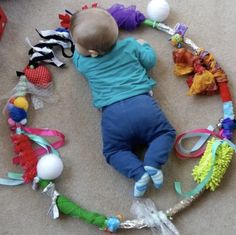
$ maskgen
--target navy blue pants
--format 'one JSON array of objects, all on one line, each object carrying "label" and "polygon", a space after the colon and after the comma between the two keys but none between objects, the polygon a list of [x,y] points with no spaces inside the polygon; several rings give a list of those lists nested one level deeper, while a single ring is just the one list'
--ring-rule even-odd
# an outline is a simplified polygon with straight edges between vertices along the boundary
[{"label": "navy blue pants", "polygon": [[[169,153],[172,149],[176,134],[174,129],[168,121],[156,102],[149,94],[143,94],[120,101],[108,106],[104,107],[102,111],[102,119],[101,123],[102,127],[103,145],[103,153],[106,159],[106,161],[122,174],[137,181],[145,173],[144,166],[151,166],[157,168],[161,168],[162,165],[166,163]],[[143,162],[133,153],[133,148],[139,144],[147,144],[148,146]]]}]

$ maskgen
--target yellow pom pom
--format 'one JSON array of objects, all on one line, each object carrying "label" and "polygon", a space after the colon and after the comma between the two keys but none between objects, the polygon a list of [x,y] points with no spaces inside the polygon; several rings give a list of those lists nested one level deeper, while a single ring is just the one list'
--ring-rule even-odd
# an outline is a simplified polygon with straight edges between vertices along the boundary
[{"label": "yellow pom pom", "polygon": [[24,109],[26,112],[28,110],[29,104],[26,98],[24,97],[17,97],[14,101],[14,103],[13,103],[16,107]]}]

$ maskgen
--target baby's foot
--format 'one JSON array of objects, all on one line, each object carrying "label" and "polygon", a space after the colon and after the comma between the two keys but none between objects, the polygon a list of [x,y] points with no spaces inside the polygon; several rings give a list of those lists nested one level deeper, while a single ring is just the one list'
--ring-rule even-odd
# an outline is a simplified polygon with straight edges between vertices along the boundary
[{"label": "baby's foot", "polygon": [[146,171],[150,176],[154,184],[155,188],[159,188],[158,189],[162,187],[163,183],[163,175],[162,170],[149,166],[144,166],[144,168]]},{"label": "baby's foot", "polygon": [[146,191],[148,187],[148,184],[150,180],[150,177],[148,173],[144,173],[142,177],[135,183],[134,188],[134,197],[142,197]]}]

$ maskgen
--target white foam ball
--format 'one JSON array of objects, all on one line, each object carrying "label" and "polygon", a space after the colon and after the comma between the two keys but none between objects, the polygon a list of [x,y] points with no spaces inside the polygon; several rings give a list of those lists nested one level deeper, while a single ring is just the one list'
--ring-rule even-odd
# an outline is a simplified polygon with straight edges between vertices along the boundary
[{"label": "white foam ball", "polygon": [[168,15],[169,15],[170,9],[168,2],[165,0],[151,0],[148,5],[147,8],[147,14],[150,19],[158,22],[162,22],[167,19]]},{"label": "white foam ball", "polygon": [[37,164],[37,174],[39,178],[46,180],[53,180],[59,177],[61,174],[63,170],[63,163],[61,159],[61,158],[54,154],[47,154],[40,158],[40,159]]}]

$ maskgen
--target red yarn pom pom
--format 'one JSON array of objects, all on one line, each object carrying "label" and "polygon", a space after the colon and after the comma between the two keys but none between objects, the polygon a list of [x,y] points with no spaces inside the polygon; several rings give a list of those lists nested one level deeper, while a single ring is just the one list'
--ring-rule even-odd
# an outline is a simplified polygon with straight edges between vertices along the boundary
[{"label": "red yarn pom pom", "polygon": [[38,159],[36,154],[32,146],[32,143],[28,136],[21,134],[15,134],[11,136],[12,142],[13,140],[14,148],[15,151],[18,155],[12,159],[13,163],[19,165],[24,169],[24,173],[23,178],[25,183],[28,183],[32,181],[37,174],[37,165]]}]

